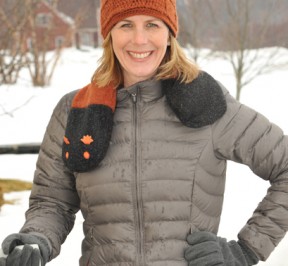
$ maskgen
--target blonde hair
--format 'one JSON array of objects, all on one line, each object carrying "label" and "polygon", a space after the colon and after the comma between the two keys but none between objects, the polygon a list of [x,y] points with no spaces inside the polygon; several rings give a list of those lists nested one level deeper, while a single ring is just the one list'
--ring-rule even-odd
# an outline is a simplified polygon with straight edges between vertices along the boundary
[{"label": "blonde hair", "polygon": [[[183,50],[174,36],[170,33],[170,45],[168,46],[166,54],[163,59],[160,65],[157,73],[155,77],[156,80],[174,78],[179,80],[184,83],[188,83],[194,80],[198,76],[199,72],[198,66],[188,59]],[[92,77],[92,82],[100,87],[104,87],[112,83],[117,87],[124,83],[123,76],[120,64],[114,53],[112,45],[112,38],[110,33],[109,33],[103,43],[103,54],[99,61],[99,66],[94,73]]]}]

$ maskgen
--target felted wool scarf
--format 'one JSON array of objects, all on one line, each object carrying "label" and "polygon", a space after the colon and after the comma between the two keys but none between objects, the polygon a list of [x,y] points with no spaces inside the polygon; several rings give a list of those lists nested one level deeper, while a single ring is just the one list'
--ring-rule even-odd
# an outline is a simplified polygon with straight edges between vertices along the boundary
[{"label": "felted wool scarf", "polygon": [[[117,90],[112,84],[104,88],[100,88],[91,83],[79,91],[74,97],[68,117],[63,144],[62,155],[64,161],[66,165],[71,171],[78,172],[86,172],[98,166],[105,156],[110,142],[113,126],[113,116],[116,106],[116,96]],[[226,101],[221,88],[215,79],[205,72],[201,72],[197,78],[190,83],[185,84],[175,79],[162,80],[162,86],[169,105],[179,119],[186,127],[197,128],[212,124],[217,120],[222,117],[226,110],[227,106]]]},{"label": "felted wool scarf", "polygon": [[111,85],[104,88],[99,88],[91,83],[78,92],[73,99],[71,109],[68,116],[62,151],[62,157],[66,165],[70,170],[78,172],[84,172],[93,168],[99,164],[104,157],[108,148],[111,136],[113,123],[113,115],[116,104],[116,89]]}]

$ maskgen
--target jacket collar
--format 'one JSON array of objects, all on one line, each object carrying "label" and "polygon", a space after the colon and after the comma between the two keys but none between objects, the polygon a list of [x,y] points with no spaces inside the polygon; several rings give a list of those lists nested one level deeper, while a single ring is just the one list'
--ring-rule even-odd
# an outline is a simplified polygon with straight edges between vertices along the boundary
[{"label": "jacket collar", "polygon": [[162,82],[158,80],[150,79],[148,80],[142,81],[126,88],[122,87],[117,90],[117,103],[121,102],[126,99],[129,95],[137,94],[138,98],[140,98],[141,101],[146,102],[151,102],[160,98],[163,97],[164,93],[162,89]]}]

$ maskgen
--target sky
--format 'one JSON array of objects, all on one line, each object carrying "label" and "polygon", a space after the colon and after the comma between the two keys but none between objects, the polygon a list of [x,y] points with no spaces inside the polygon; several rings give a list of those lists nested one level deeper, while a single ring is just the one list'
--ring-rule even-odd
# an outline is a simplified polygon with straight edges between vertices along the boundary
[{"label": "sky", "polygon": [[[77,50],[72,47],[64,51],[50,85],[44,88],[36,88],[32,87],[28,73],[24,69],[20,74],[20,78],[16,85],[0,85],[0,145],[41,142],[48,122],[53,109],[62,96],[67,92],[81,88],[90,82],[91,77],[97,66],[97,61],[102,52],[102,49],[89,49]],[[250,217],[260,201],[264,197],[269,184],[253,174],[248,167],[231,162],[229,162],[228,167],[225,197],[222,216],[218,235],[229,240],[236,239],[238,233]],[[288,125],[287,120],[288,108],[287,69],[277,70],[259,77],[242,90],[241,102],[260,112],[272,122],[280,126],[288,135]],[[29,191],[8,193],[4,195],[6,200],[16,200],[14,205],[4,205],[0,211],[0,243],[8,235],[19,231],[25,220],[25,212],[28,207]],[[32,181],[37,155],[0,155],[0,178],[20,179],[26,181]],[[66,265],[75,266],[79,265],[78,261],[81,254],[81,242],[83,238],[82,227],[83,219],[80,212],[78,212],[74,228],[63,245],[60,255],[46,265],[53,266]],[[235,84],[230,65],[221,59],[203,60],[199,65],[223,84],[234,97],[235,93]],[[287,254],[288,248],[288,234],[282,241],[266,262],[259,263],[260,266],[288,266]],[[282,56],[287,56],[288,51],[284,51]]]}]

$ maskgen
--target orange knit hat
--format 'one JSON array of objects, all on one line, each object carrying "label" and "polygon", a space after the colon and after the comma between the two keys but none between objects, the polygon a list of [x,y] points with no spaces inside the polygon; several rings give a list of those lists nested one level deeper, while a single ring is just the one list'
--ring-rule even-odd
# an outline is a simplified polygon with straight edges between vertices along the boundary
[{"label": "orange knit hat", "polygon": [[115,24],[124,19],[130,16],[139,15],[146,15],[156,17],[164,21],[168,26],[175,37],[177,36],[178,28],[178,20],[176,8],[176,0],[101,0],[101,32],[104,39],[106,38],[108,34]]}]

